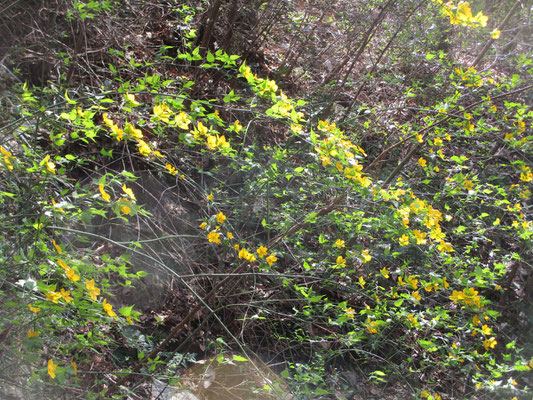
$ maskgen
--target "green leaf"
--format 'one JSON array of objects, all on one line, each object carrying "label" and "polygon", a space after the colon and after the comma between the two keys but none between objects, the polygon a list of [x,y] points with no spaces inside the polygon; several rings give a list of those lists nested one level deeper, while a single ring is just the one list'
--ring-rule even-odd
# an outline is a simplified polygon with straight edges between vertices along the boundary
[{"label": "green leaf", "polygon": [[314,296],[308,297],[308,301],[311,303],[315,303],[320,301],[321,299],[322,301],[323,295],[316,295],[318,296]]},{"label": "green leaf", "polygon": [[215,60],[215,58],[213,54],[209,51],[208,51],[206,56],[206,60],[210,63],[213,63]]},{"label": "green leaf", "polygon": [[77,104],[77,102],[73,100],[72,100],[68,97],[68,93],[69,92],[65,91],[65,98],[68,104],[72,104],[73,105]]},{"label": "green leaf", "polygon": [[112,157],[113,149],[111,149],[108,151],[103,148],[101,148],[100,153],[101,155],[109,157]]},{"label": "green leaf", "polygon": [[120,173],[123,175],[134,180],[138,178],[133,174],[125,170],[124,170]]},{"label": "green leaf", "polygon": [[241,356],[235,355],[233,357],[233,361],[242,362],[247,362],[250,361],[246,358]]},{"label": "green leaf", "polygon": [[127,317],[131,316],[133,308],[133,305],[129,307],[123,307],[119,309],[119,313],[125,317]]}]

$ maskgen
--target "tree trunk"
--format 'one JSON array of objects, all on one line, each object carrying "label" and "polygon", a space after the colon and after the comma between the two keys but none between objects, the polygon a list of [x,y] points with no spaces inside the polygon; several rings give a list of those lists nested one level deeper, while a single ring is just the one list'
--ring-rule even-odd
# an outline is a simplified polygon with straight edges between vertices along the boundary
[{"label": "tree trunk", "polygon": [[214,28],[215,23],[219,13],[220,8],[224,0],[216,0],[211,6],[208,11],[206,25],[203,31],[200,47],[200,54],[203,59],[207,52],[212,36]]},{"label": "tree trunk", "polygon": [[[486,43],[476,58],[473,64],[473,68],[479,68],[484,57],[492,45],[494,43],[495,39],[491,37]],[[520,4],[520,0],[517,0],[513,6],[509,11],[497,29],[501,31],[506,25],[509,21],[512,15]]]}]

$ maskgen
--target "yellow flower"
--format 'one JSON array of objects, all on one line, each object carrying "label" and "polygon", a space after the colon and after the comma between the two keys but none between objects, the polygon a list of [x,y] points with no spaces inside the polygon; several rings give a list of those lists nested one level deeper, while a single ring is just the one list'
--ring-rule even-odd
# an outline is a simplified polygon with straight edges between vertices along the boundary
[{"label": "yellow flower", "polygon": [[257,250],[257,252],[260,258],[262,258],[267,255],[268,250],[269,249],[263,246],[260,246]]},{"label": "yellow flower", "polygon": [[402,287],[406,285],[406,284],[403,280],[402,276],[398,276],[398,286]]},{"label": "yellow flower", "polygon": [[339,267],[343,268],[346,267],[346,263],[347,261],[342,256],[338,256],[336,260],[336,266]]},{"label": "yellow flower", "polygon": [[418,325],[418,322],[416,318],[413,314],[409,314],[408,317],[409,321],[414,325]]},{"label": "yellow flower", "polygon": [[97,297],[100,293],[100,289],[95,286],[95,282],[93,278],[92,280],[86,280],[86,287],[89,291],[89,295],[95,302],[97,299]]},{"label": "yellow flower", "polygon": [[449,288],[449,282],[448,284],[447,279],[445,276],[442,280],[444,288],[447,289]]},{"label": "yellow flower", "polygon": [[62,298],[68,303],[70,303],[73,299],[70,295],[70,291],[66,291],[62,288],[61,287],[60,293]]},{"label": "yellow flower", "polygon": [[103,199],[107,202],[111,201],[110,200],[110,196],[109,194],[105,192],[104,186],[103,184],[99,184],[99,190],[101,194]]},{"label": "yellow flower", "polygon": [[497,29],[496,29],[491,32],[491,37],[495,40],[500,38],[501,31]]},{"label": "yellow flower", "polygon": [[472,180],[464,179],[462,183],[464,188],[467,190],[472,190],[474,187],[473,182]]},{"label": "yellow flower", "polygon": [[421,297],[418,291],[414,291],[416,292],[412,292],[411,295],[413,297],[417,300],[420,301],[421,299]]},{"label": "yellow flower", "polygon": [[243,127],[239,122],[239,120],[236,120],[233,125],[234,125],[235,132],[240,132],[243,128]]},{"label": "yellow flower", "polygon": [[386,267],[383,267],[380,271],[381,275],[387,279],[389,278],[389,272]]},{"label": "yellow flower", "polygon": [[154,116],[156,120],[159,120],[168,123],[171,115],[172,113],[170,109],[165,103],[161,103],[161,104],[154,106],[153,111]]},{"label": "yellow flower", "polygon": [[77,275],[73,269],[69,267],[68,266],[66,270],[65,268],[65,273],[68,279],[74,282],[78,281],[80,279],[79,275]]},{"label": "yellow flower", "polygon": [[349,318],[354,318],[355,316],[355,309],[354,309],[350,307],[346,308],[344,310],[346,314]]},{"label": "yellow flower", "polygon": [[362,287],[360,288],[364,288],[364,287],[366,283],[366,282],[363,277],[364,276],[360,276],[358,280],[359,284]]},{"label": "yellow flower", "polygon": [[28,306],[31,312],[32,311],[34,313],[38,313],[40,310],[41,309],[37,307],[33,307],[31,304],[29,305]]},{"label": "yellow flower", "polygon": [[212,193],[211,193],[206,197],[208,201],[214,200],[213,199],[214,197]]},{"label": "yellow flower", "polygon": [[454,290],[452,294],[449,298],[453,301],[457,303],[463,303],[467,305],[472,306],[482,307],[482,303],[481,298],[478,294],[479,292],[472,288],[465,288],[461,291]]},{"label": "yellow flower", "polygon": [[405,246],[409,245],[409,237],[405,234],[404,233],[400,239],[399,238],[399,243],[401,246]]},{"label": "yellow flower", "polygon": [[419,143],[423,143],[423,138],[421,134],[417,134],[416,136],[417,140]]},{"label": "yellow flower", "polygon": [[58,253],[61,254],[62,252],[62,250],[60,246],[58,246],[54,238],[53,243],[53,245]]},{"label": "yellow flower", "polygon": [[58,365],[54,364],[53,360],[51,359],[49,359],[47,365],[47,369],[48,373],[52,379],[55,379],[56,375],[55,374],[56,369]]},{"label": "yellow flower", "polygon": [[426,167],[427,163],[427,162],[424,158],[420,157],[418,161],[418,164],[423,167]]},{"label": "yellow flower", "polygon": [[115,317],[116,319],[116,314],[112,309],[112,305],[108,303],[106,299],[104,299],[102,304],[104,311],[111,317]]},{"label": "yellow flower", "polygon": [[126,316],[126,321],[131,324],[133,324],[133,322],[132,318],[128,316],[127,318]]},{"label": "yellow flower", "polygon": [[70,268],[63,260],[58,259],[57,262],[59,266],[66,270]]},{"label": "yellow flower", "polygon": [[434,145],[438,146],[442,146],[443,144],[442,139],[438,137],[434,139]]},{"label": "yellow flower", "polygon": [[473,324],[476,326],[478,326],[481,322],[478,316],[476,314],[473,318]]},{"label": "yellow flower", "polygon": [[137,146],[140,154],[145,157],[148,157],[152,151],[152,150],[148,144],[143,140],[138,140]]},{"label": "yellow flower", "polygon": [[1,153],[5,156],[3,157],[9,158],[13,157],[12,153],[6,149],[2,146],[0,146],[0,153]]},{"label": "yellow flower", "polygon": [[226,237],[227,235],[228,239],[233,239],[234,237],[234,236],[231,232],[227,232]]},{"label": "yellow flower", "polygon": [[45,294],[45,295],[49,301],[50,301],[57,304],[59,299],[62,297],[60,293],[52,291],[49,292]]},{"label": "yellow flower", "polygon": [[129,206],[125,205],[124,204],[121,208],[121,210],[124,214],[129,215],[131,211],[131,208]]},{"label": "yellow flower", "polygon": [[188,130],[191,121],[187,114],[183,111],[182,111],[177,115],[176,115],[174,120],[178,127],[184,130]]},{"label": "yellow flower", "polygon": [[214,135],[216,136],[210,135],[206,138],[207,147],[211,150],[215,150],[218,148],[222,148],[229,147],[229,144],[224,136]]},{"label": "yellow flower", "polygon": [[489,335],[492,333],[492,329],[487,325],[483,325],[481,328],[483,334],[488,336]]},{"label": "yellow flower", "polygon": [[450,243],[445,242],[441,242],[441,243],[437,245],[437,249],[441,252],[452,252],[453,250],[453,248]]},{"label": "yellow flower", "polygon": [[34,331],[34,330],[30,328],[27,332],[27,337],[30,338],[36,337],[40,334],[39,333],[38,331]]},{"label": "yellow flower", "polygon": [[170,164],[167,162],[165,165],[166,168],[171,175],[177,175],[178,173],[178,172],[175,167]]},{"label": "yellow flower", "polygon": [[370,254],[368,249],[364,249],[361,254],[363,264],[364,263],[368,263],[372,258],[372,256]]},{"label": "yellow flower", "polygon": [[485,348],[487,350],[495,348],[497,342],[494,337],[492,337],[488,339],[483,341],[483,345]]},{"label": "yellow flower", "polygon": [[51,161],[49,161],[50,159],[50,155],[46,155],[44,159],[40,162],[40,166],[45,165],[47,170],[52,173],[55,174],[56,172],[55,168],[55,164]]},{"label": "yellow flower", "polygon": [[126,93],[125,96],[126,99],[129,104],[130,105],[134,107],[139,106],[140,104],[136,99],[134,94],[132,94]]},{"label": "yellow flower", "polygon": [[204,126],[202,122],[198,122],[197,126],[197,130],[195,130],[195,138],[199,138],[200,137],[196,135],[197,133],[201,135],[206,136],[208,133],[208,128],[205,126]]},{"label": "yellow flower", "polygon": [[426,237],[427,239],[427,233],[415,229],[413,232],[416,238],[417,242],[417,244],[426,244],[427,242]]},{"label": "yellow flower", "polygon": [[405,227],[408,228],[410,220],[409,218],[410,214],[410,208],[408,207],[403,207],[399,209],[398,208],[397,212],[402,219],[402,222]]},{"label": "yellow flower", "polygon": [[332,246],[340,249],[345,247],[345,241],[340,239],[337,239],[334,245]]},{"label": "yellow flower", "polygon": [[268,263],[271,267],[273,263],[277,261],[277,257],[273,254],[272,254],[266,258],[267,263]]},{"label": "yellow flower", "polygon": [[109,127],[113,126],[114,124],[114,122],[110,119],[108,117],[107,113],[103,113],[103,115],[102,115],[104,123]]},{"label": "yellow flower", "polygon": [[215,150],[217,147],[217,137],[211,135],[206,138],[207,146],[210,150]]},{"label": "yellow flower", "polygon": [[200,224],[200,227],[202,230],[206,228],[207,226],[207,224],[208,223],[204,222]]},{"label": "yellow flower", "polygon": [[414,289],[416,290],[418,287],[418,280],[411,276],[409,276],[408,278],[407,276],[407,281],[410,286]]},{"label": "yellow flower", "polygon": [[533,174],[530,168],[528,167],[524,167],[520,176],[520,180],[521,180],[525,182],[531,182],[533,179]]},{"label": "yellow flower", "polygon": [[125,184],[123,184],[122,188],[124,193],[133,201],[135,202],[136,200],[135,194],[133,192],[131,188],[127,188]]},{"label": "yellow flower", "polygon": [[377,322],[375,321],[371,321],[369,317],[367,320],[366,327],[369,332],[369,333],[374,334],[378,332],[377,327]]},{"label": "yellow flower", "polygon": [[226,216],[221,212],[220,212],[216,215],[216,219],[218,223],[223,224],[226,219]]},{"label": "yellow flower", "polygon": [[240,245],[239,244],[235,244],[234,247],[235,250],[239,250],[240,249]]},{"label": "yellow flower", "polygon": [[238,256],[241,259],[247,259],[248,255],[248,251],[244,248],[243,248],[239,251]]},{"label": "yellow flower", "polygon": [[207,236],[209,242],[213,242],[217,244],[221,244],[220,233],[215,231],[211,231]]},{"label": "yellow flower", "polygon": [[124,130],[124,133],[131,136],[139,141],[141,141],[143,138],[143,134],[141,130],[136,128],[130,123],[126,123]]},{"label": "yellow flower", "polygon": [[71,367],[73,368],[74,372],[74,373],[76,376],[78,372],[77,368],[77,365],[73,360],[71,363]]},{"label": "yellow flower", "polygon": [[249,252],[244,248],[240,250],[239,255],[238,253],[239,258],[245,259],[250,262],[254,262],[256,259],[254,255]]},{"label": "yellow flower", "polygon": [[123,138],[124,131],[121,129],[116,125],[112,125],[110,128],[112,132],[115,136],[117,141],[119,141],[120,142]]}]

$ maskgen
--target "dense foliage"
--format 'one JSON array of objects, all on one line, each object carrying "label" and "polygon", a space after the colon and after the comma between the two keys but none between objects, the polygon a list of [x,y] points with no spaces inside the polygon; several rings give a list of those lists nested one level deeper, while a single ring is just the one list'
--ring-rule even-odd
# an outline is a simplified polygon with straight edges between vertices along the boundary
[{"label": "dense foliage", "polygon": [[[142,10],[134,2],[92,1],[43,2],[39,17],[14,5],[2,11],[2,18],[22,22],[6,34],[4,78],[0,135],[0,365],[3,394],[29,398],[149,398],[151,378],[173,382],[193,359],[232,352],[237,363],[257,355],[276,364],[296,398],[363,398],[370,393],[385,398],[472,399],[531,398],[533,358],[531,310],[533,301],[531,183],[533,179],[532,43],[499,42],[512,33],[508,22],[527,14],[525,1],[490,9],[483,1],[354,1],[351,7],[338,3],[276,1],[242,3],[238,1],[168,1]],[[54,35],[36,61],[27,62],[20,52],[36,50],[24,25],[28,20],[46,24]],[[315,61],[325,53],[331,66],[317,67]],[[486,65],[492,47],[500,58]]]}]

